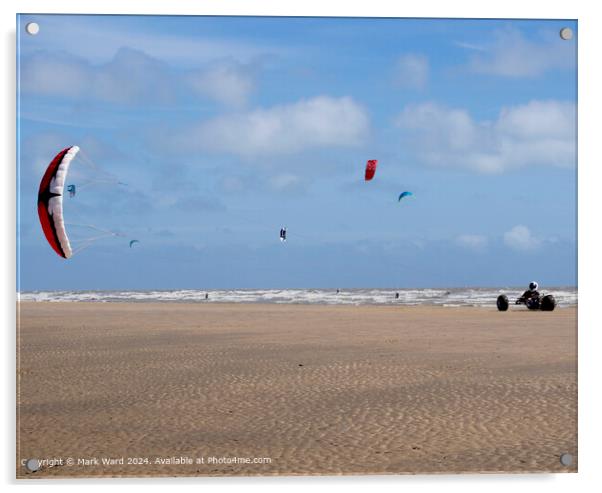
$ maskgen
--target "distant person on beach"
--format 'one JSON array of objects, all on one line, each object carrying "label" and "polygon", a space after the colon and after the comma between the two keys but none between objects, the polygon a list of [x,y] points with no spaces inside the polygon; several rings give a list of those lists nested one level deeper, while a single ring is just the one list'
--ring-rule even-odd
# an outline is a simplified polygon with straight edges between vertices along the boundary
[{"label": "distant person on beach", "polygon": [[209,296],[208,293],[205,293],[205,300],[208,300]]},{"label": "distant person on beach", "polygon": [[395,295],[395,299],[399,299],[399,292],[396,292]]},{"label": "distant person on beach", "polygon": [[340,292],[340,291],[337,287],[336,293],[339,294]]}]

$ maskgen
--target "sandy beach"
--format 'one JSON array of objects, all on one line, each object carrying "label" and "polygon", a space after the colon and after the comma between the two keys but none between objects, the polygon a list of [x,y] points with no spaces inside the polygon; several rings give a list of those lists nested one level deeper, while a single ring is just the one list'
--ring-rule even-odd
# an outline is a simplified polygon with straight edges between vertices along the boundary
[{"label": "sandy beach", "polygon": [[[148,476],[448,473],[463,472],[575,472],[577,468],[577,314],[575,306],[542,313],[518,309],[503,313],[490,308],[173,303],[64,303],[20,302],[19,311],[17,389],[17,474],[18,478]],[[48,459],[40,471],[29,473],[21,464],[22,459]],[[568,468],[558,458],[566,451],[575,457]]]}]

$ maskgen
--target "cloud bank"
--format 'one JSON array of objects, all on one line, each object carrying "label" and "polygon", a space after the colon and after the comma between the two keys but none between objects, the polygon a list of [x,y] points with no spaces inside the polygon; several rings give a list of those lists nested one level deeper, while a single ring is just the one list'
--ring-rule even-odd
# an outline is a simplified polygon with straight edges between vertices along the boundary
[{"label": "cloud bank", "polygon": [[206,121],[180,136],[171,139],[173,144],[183,150],[198,149],[228,153],[248,157],[289,154],[309,149],[332,147],[354,147],[364,140],[369,130],[369,119],[365,109],[349,97],[336,98],[325,96],[321,96],[288,104],[220,116]]},{"label": "cloud bank", "polygon": [[132,106],[143,105],[172,104],[179,100],[204,99],[231,106],[244,106],[254,88],[254,63],[243,64],[232,60],[217,60],[192,70],[176,71],[169,65],[138,50],[122,47],[109,62],[94,66],[86,60],[61,52],[55,53],[37,52],[24,59],[20,79],[21,90],[26,94],[56,97],[75,102],[99,102]]},{"label": "cloud bank", "polygon": [[417,158],[421,163],[433,166],[467,168],[483,172],[500,172],[510,169],[533,165],[552,166],[567,168],[576,165],[576,106],[571,102],[550,100],[546,101],[532,101],[527,104],[503,108],[495,121],[476,121],[466,109],[450,108],[431,102],[409,105],[397,116],[396,124],[406,132],[407,145],[414,150]]}]

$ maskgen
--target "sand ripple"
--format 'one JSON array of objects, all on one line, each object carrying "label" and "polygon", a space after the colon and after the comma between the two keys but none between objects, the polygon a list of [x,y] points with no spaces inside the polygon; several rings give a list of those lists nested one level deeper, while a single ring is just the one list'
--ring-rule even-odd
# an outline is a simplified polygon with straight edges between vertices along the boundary
[{"label": "sand ripple", "polygon": [[576,471],[576,461],[569,469],[561,465],[558,457],[565,451],[577,456],[576,310],[572,309],[540,314],[517,312],[502,314],[485,309],[241,305],[21,303],[18,415],[19,434],[18,457],[217,457],[269,457],[270,464],[246,464],[54,467],[31,474],[17,468],[20,477],[158,475],[418,473],[423,472]]}]

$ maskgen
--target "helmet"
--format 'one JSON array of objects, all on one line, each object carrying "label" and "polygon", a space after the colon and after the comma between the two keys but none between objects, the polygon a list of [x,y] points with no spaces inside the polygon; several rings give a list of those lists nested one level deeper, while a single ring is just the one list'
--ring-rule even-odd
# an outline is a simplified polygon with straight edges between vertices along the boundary
[{"label": "helmet", "polygon": [[538,288],[538,283],[536,282],[531,282],[529,285],[529,290],[532,291],[536,291]]}]

